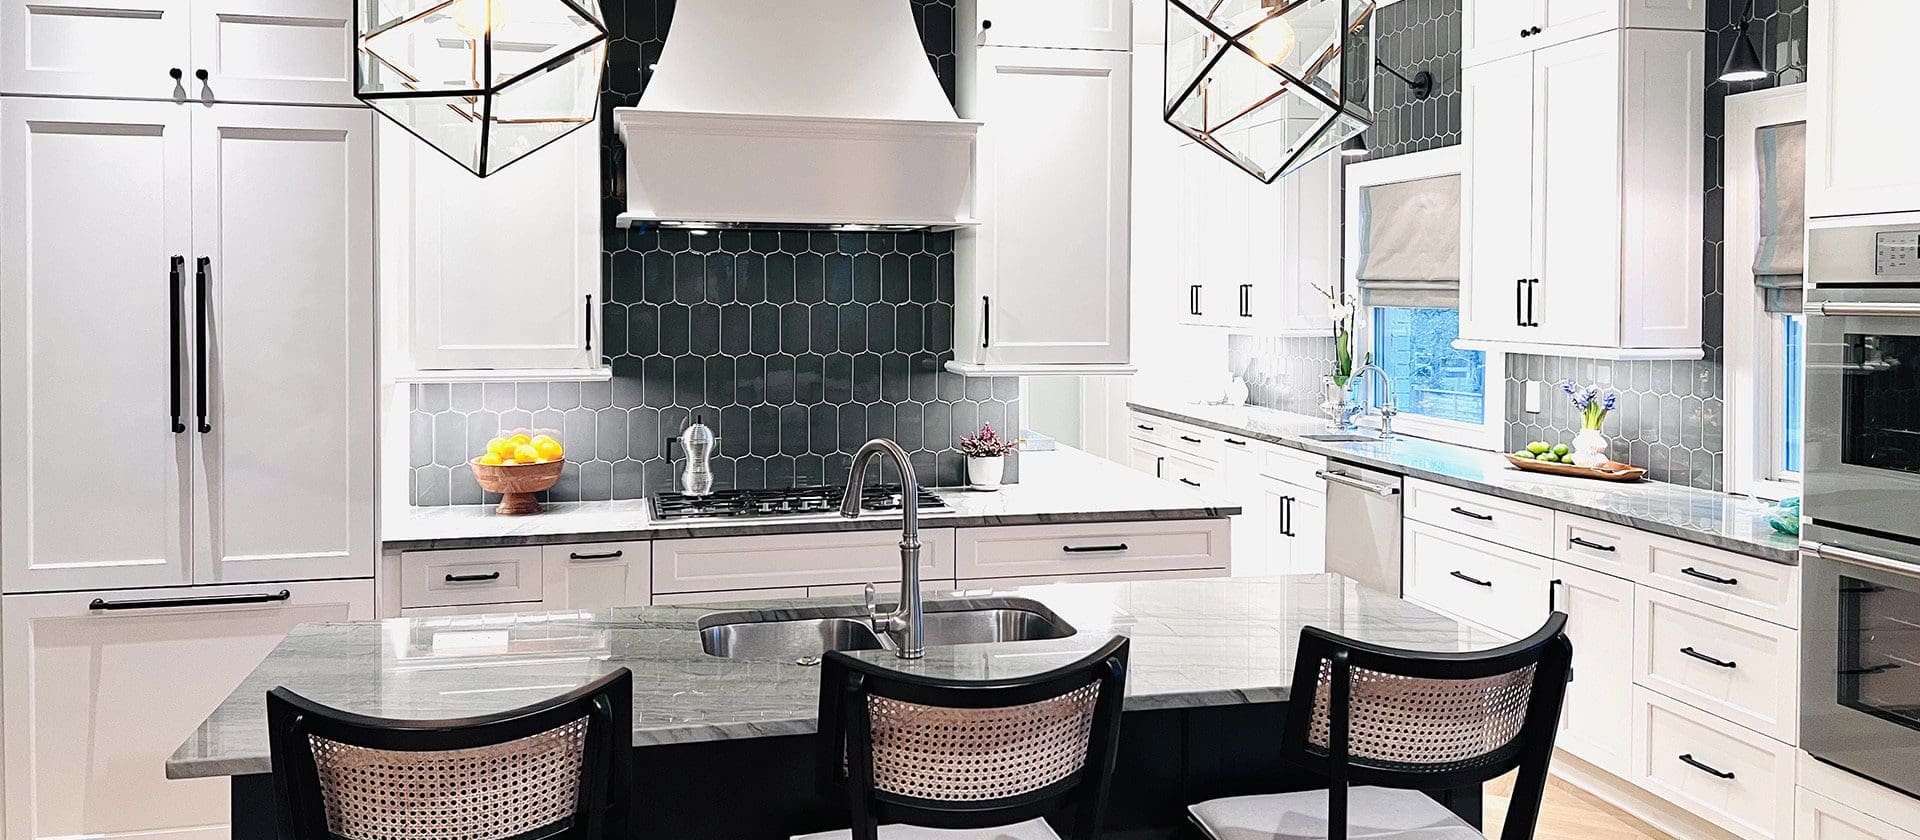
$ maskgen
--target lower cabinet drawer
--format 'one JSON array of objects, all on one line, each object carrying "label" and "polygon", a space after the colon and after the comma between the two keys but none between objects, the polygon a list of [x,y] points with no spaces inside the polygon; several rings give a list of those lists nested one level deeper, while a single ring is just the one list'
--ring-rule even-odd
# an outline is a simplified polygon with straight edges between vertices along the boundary
[{"label": "lower cabinet drawer", "polygon": [[1795,751],[1793,747],[1641,687],[1635,689],[1633,762],[1629,780],[1650,792],[1748,840],[1788,840],[1794,836]]},{"label": "lower cabinet drawer", "polygon": [[1637,587],[1634,629],[1634,680],[1642,685],[1789,744],[1797,743],[1799,635],[1791,629],[1645,587]]},{"label": "lower cabinet drawer", "polygon": [[1136,440],[1146,441],[1163,444],[1172,437],[1173,423],[1161,418],[1133,411],[1130,417],[1130,436]]},{"label": "lower cabinet drawer", "polygon": [[1800,619],[1799,568],[1678,540],[1657,537],[1652,539],[1638,581],[1642,584],[1789,627],[1798,627]]},{"label": "lower cabinet drawer", "polygon": [[1428,481],[1409,478],[1404,483],[1404,515],[1407,519],[1435,525],[1540,556],[1553,554],[1555,533],[1553,511],[1533,505]]},{"label": "lower cabinet drawer", "polygon": [[1511,637],[1523,637],[1538,629],[1549,612],[1551,560],[1409,519],[1404,523],[1403,560],[1403,594],[1409,600]]},{"label": "lower cabinet drawer", "polygon": [[486,605],[537,604],[543,600],[542,548],[537,547],[403,552],[400,559],[402,608],[479,606]]},{"label": "lower cabinet drawer", "polygon": [[1796,840],[1920,840],[1920,835],[1913,834],[1877,817],[1809,790],[1802,788],[1798,791]]},{"label": "lower cabinet drawer", "polygon": [[1127,572],[1222,570],[1228,566],[1230,525],[1226,518],[1161,522],[967,528],[958,531],[955,565],[959,579],[988,579]]},{"label": "lower cabinet drawer", "polygon": [[[895,582],[901,579],[900,533],[897,527],[885,530],[808,534],[661,540],[652,545],[652,589],[655,603],[663,603],[659,594]],[[953,528],[922,530],[921,574],[925,579],[954,579],[954,532]]]},{"label": "lower cabinet drawer", "polygon": [[1223,493],[1225,489],[1220,480],[1219,468],[1215,465],[1202,463],[1184,455],[1170,452],[1160,463],[1160,473],[1161,477],[1176,484],[1199,492],[1218,494]]},{"label": "lower cabinet drawer", "polygon": [[655,593],[652,597],[652,604],[656,606],[697,606],[724,605],[750,601],[771,600],[802,599],[811,597],[807,587],[788,587],[750,590],[673,593]]}]

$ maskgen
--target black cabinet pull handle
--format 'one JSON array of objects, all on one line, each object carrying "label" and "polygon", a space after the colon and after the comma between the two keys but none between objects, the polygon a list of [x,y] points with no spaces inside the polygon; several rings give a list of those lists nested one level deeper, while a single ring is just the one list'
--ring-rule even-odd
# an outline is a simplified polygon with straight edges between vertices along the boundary
[{"label": "black cabinet pull handle", "polygon": [[1680,648],[1680,652],[1688,656],[1722,668],[1732,669],[1737,667],[1737,662],[1722,660],[1699,652],[1691,646]]},{"label": "black cabinet pull handle", "polygon": [[1241,317],[1252,317],[1251,310],[1251,296],[1252,284],[1240,284],[1240,313]]},{"label": "black cabinet pull handle", "polygon": [[1526,280],[1526,321],[1524,326],[1537,328],[1541,325],[1535,319],[1534,305],[1539,278]]},{"label": "black cabinet pull handle", "polygon": [[585,330],[584,350],[591,351],[593,347],[593,296],[589,293],[585,298],[583,310],[583,321]]},{"label": "black cabinet pull handle", "polygon": [[1244,447],[1249,445],[1247,441],[1230,438],[1224,438],[1224,440],[1227,444]]},{"label": "black cabinet pull handle", "polygon": [[1526,327],[1526,289],[1527,283],[1526,279],[1522,278],[1516,280],[1516,293],[1515,302],[1516,326]]},{"label": "black cabinet pull handle", "polygon": [[1730,780],[1736,777],[1735,773],[1723,771],[1694,759],[1691,754],[1680,754],[1677,759],[1697,769],[1721,779]]},{"label": "black cabinet pull handle", "polygon": [[1479,579],[1465,574],[1456,570],[1449,573],[1452,577],[1483,587],[1492,587],[1494,584],[1490,581]]},{"label": "black cabinet pull handle", "polygon": [[1063,545],[1063,551],[1067,553],[1086,553],[1117,552],[1129,550],[1129,546],[1123,542],[1118,544],[1082,546],[1068,545]]},{"label": "black cabinet pull handle", "polygon": [[1482,521],[1493,521],[1493,515],[1478,513],[1459,506],[1454,506],[1449,510],[1459,515]]},{"label": "black cabinet pull handle", "polygon": [[1557,612],[1557,593],[1558,587],[1564,585],[1563,579],[1551,579],[1549,583],[1548,593],[1549,597],[1549,613]]},{"label": "black cabinet pull handle", "polygon": [[1618,549],[1614,546],[1602,544],[1586,540],[1577,536],[1569,538],[1569,544],[1603,552],[1614,552]]},{"label": "black cabinet pull handle", "polygon": [[990,296],[982,296],[982,317],[981,344],[983,348],[990,347],[991,335],[991,309]]},{"label": "black cabinet pull handle", "polygon": [[1295,498],[1290,496],[1282,496],[1281,501],[1281,520],[1279,531],[1282,535],[1292,538],[1297,536],[1293,529],[1292,508]]},{"label": "black cabinet pull handle", "polygon": [[1702,572],[1692,567],[1682,568],[1680,573],[1696,578],[1720,585],[1732,586],[1738,584],[1738,579],[1721,577]]},{"label": "black cabinet pull handle", "polygon": [[464,583],[492,581],[499,579],[502,574],[498,571],[482,574],[467,574],[461,575],[449,574],[445,575],[445,581],[451,583]]},{"label": "black cabinet pull handle", "polygon": [[291,591],[283,589],[277,593],[271,593],[207,596],[124,601],[112,601],[96,598],[89,605],[89,611],[113,611],[259,604],[282,602],[291,600]]},{"label": "black cabinet pull handle", "polygon": [[1164,456],[1156,456],[1155,463],[1155,478],[1164,478]]},{"label": "black cabinet pull handle", "polygon": [[205,435],[213,430],[208,418],[208,382],[211,377],[208,362],[208,321],[212,304],[210,292],[210,258],[202,256],[196,261],[196,291],[197,295],[195,351],[196,411],[198,432]]},{"label": "black cabinet pull handle", "polygon": [[1144,424],[1136,424],[1136,428],[1140,430],[1149,432],[1156,431],[1158,427]]},{"label": "black cabinet pull handle", "polygon": [[1202,487],[1201,483],[1183,477],[1178,480],[1184,484],[1197,488]]},{"label": "black cabinet pull handle", "polygon": [[623,556],[623,550],[615,550],[610,552],[586,554],[570,552],[569,557],[572,560],[600,560],[617,559]]},{"label": "black cabinet pull handle", "polygon": [[1841,669],[1836,673],[1840,675],[1851,676],[1874,675],[1897,669],[1901,666],[1897,663],[1883,663],[1875,665],[1857,668]]},{"label": "black cabinet pull handle", "polygon": [[183,360],[182,355],[183,303],[185,260],[184,255],[176,255],[170,258],[169,281],[169,366],[170,374],[169,391],[170,419],[169,428],[172,433],[179,434],[186,432],[182,414],[182,388]]},{"label": "black cabinet pull handle", "polygon": [[1203,442],[1203,440],[1197,437],[1185,435],[1181,435],[1179,440],[1195,444],[1199,444]]}]

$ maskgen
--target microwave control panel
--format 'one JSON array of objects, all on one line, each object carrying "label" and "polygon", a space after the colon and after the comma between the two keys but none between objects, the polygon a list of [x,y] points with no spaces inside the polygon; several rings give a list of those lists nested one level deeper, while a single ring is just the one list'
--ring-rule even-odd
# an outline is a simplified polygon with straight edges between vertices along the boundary
[{"label": "microwave control panel", "polygon": [[1876,234],[1875,276],[1920,276],[1920,231],[1884,231]]}]

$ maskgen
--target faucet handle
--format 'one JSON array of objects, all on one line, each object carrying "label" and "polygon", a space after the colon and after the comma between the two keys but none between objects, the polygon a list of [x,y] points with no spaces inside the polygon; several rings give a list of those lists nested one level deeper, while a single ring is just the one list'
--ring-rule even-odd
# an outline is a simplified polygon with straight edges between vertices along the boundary
[{"label": "faucet handle", "polygon": [[878,627],[878,612],[876,589],[872,582],[868,582],[864,588],[864,601],[870,625]]}]

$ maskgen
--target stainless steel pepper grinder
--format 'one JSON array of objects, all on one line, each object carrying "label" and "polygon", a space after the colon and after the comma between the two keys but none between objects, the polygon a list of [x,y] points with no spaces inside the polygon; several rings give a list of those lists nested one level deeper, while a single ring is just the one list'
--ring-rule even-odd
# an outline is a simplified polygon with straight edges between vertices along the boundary
[{"label": "stainless steel pepper grinder", "polygon": [[703,423],[701,415],[696,415],[693,423],[684,429],[678,439],[686,457],[686,464],[679,477],[680,491],[685,495],[698,497],[710,495],[714,487],[714,480],[711,468],[711,460],[718,438],[708,426]]}]

